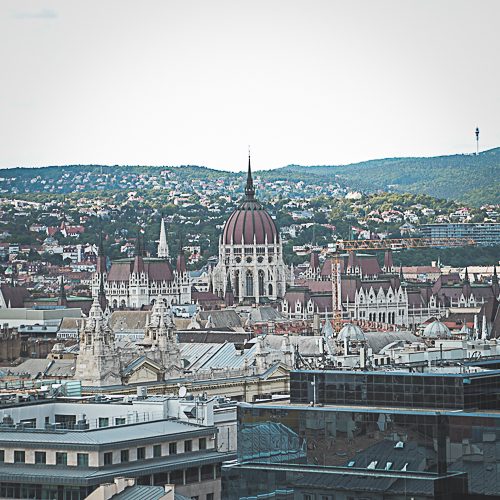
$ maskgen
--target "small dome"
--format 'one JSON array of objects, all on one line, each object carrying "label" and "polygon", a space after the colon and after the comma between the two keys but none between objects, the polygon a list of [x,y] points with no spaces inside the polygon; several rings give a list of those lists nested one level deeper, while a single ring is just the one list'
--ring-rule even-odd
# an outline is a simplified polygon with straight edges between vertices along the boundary
[{"label": "small dome", "polygon": [[425,327],[423,333],[423,337],[432,338],[451,338],[451,333],[447,326],[440,321],[436,320],[431,323]]},{"label": "small dome", "polygon": [[337,340],[342,341],[347,340],[361,342],[367,341],[365,335],[362,330],[359,326],[348,323],[341,329],[338,335]]}]

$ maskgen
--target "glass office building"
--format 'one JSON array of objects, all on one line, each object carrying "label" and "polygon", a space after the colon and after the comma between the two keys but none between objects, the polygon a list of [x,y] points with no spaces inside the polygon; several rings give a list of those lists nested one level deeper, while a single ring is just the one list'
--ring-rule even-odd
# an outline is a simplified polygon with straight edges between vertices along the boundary
[{"label": "glass office building", "polygon": [[410,408],[425,408],[459,410],[491,410],[500,409],[500,370],[487,370],[475,372],[453,373],[436,372],[422,373],[403,371],[391,371],[387,372],[375,371],[356,372],[352,371],[295,371],[291,372],[291,403],[310,403],[336,405],[363,406],[382,406]]},{"label": "glass office building", "polygon": [[[487,499],[500,498],[500,412],[493,409],[481,410],[476,408],[492,406],[492,388],[484,389],[483,384],[499,384],[494,370],[488,372],[493,378],[489,380],[483,371],[483,377],[462,377],[457,374],[435,374],[431,377],[395,374],[370,372],[298,371],[292,373],[291,404],[240,404],[238,410],[238,459],[223,466],[223,499],[234,500],[267,499],[294,500],[360,500],[405,499],[424,500]],[[376,390],[369,384],[382,386]],[[420,394],[423,400],[414,400]]]}]

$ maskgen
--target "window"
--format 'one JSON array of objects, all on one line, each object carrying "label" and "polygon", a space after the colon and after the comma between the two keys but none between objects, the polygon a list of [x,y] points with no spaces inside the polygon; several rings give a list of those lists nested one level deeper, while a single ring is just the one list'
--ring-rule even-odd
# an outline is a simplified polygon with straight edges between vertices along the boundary
[{"label": "window", "polygon": [[191,440],[187,440],[185,441],[184,442],[184,452],[191,452],[192,450],[192,442]]},{"label": "window", "polygon": [[5,460],[5,450],[0,450],[0,462],[4,462]]},{"label": "window", "polygon": [[121,461],[122,463],[130,461],[129,460],[129,450],[127,449],[125,450],[121,450]]},{"label": "window", "polygon": [[201,450],[205,450],[207,447],[207,443],[206,438],[200,438],[199,441],[199,449]]},{"label": "window", "polygon": [[65,452],[56,452],[56,464],[59,465],[67,465],[67,453]]},{"label": "window", "polygon": [[35,452],[35,464],[46,464],[46,452],[36,451]]},{"label": "window", "polygon": [[25,461],[25,451],[15,450],[14,453],[14,463],[24,463]]},{"label": "window", "polygon": [[115,425],[125,425],[126,423],[126,418],[122,417],[118,417],[116,418],[115,419]]},{"label": "window", "polygon": [[144,460],[145,458],[145,447],[141,447],[137,448],[137,460]]},{"label": "window", "polygon": [[98,425],[100,428],[104,427],[108,427],[109,425],[109,418],[107,417],[100,417],[98,421]]},{"label": "window", "polygon": [[153,457],[156,458],[161,457],[162,453],[161,452],[161,445],[159,444],[153,446]]},{"label": "window", "polygon": [[80,466],[84,467],[88,467],[89,463],[89,455],[86,453],[77,453],[77,465]]},{"label": "window", "polygon": [[111,465],[113,462],[113,456],[112,452],[105,452],[103,456],[104,461],[104,465]]},{"label": "window", "polygon": [[171,442],[173,443],[169,443],[169,455],[177,454],[177,443],[175,442]]},{"label": "window", "polygon": [[214,500],[214,493],[208,493],[206,496],[206,500]]}]

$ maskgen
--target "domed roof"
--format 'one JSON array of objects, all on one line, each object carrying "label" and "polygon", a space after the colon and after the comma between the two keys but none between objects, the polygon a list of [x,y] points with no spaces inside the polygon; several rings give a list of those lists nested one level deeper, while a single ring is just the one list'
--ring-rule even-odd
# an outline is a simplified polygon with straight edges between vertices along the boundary
[{"label": "domed roof", "polygon": [[346,340],[355,341],[361,342],[366,341],[365,335],[360,327],[356,325],[350,324],[352,323],[347,323],[340,331],[338,335],[337,340],[342,341]]},{"label": "domed roof", "polygon": [[451,333],[447,326],[441,322],[436,320],[424,327],[423,337],[432,338],[447,338],[451,337]]},{"label": "domed roof", "polygon": [[266,244],[266,238],[269,244],[279,240],[279,235],[275,224],[270,215],[255,198],[255,191],[251,172],[250,157],[249,158],[247,182],[245,189],[245,199],[241,204],[230,216],[226,222],[223,230],[222,243],[226,245],[233,244],[260,244]]}]

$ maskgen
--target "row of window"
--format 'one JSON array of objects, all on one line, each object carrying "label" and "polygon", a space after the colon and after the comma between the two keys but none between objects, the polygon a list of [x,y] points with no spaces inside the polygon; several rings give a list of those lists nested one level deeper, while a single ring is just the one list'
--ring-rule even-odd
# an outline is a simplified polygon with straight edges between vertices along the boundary
[{"label": "row of window", "polygon": [[[120,451],[120,463],[125,463],[130,461],[130,449],[125,449]],[[136,454],[137,460],[142,460],[146,459],[146,447],[137,447]],[[103,456],[104,465],[113,465],[113,452],[105,452]],[[162,448],[161,444],[153,445],[153,458],[160,458],[162,455]],[[171,442],[169,445],[169,451],[168,455],[174,455],[178,453],[177,442]],[[207,449],[207,441],[204,437],[198,439],[198,446],[199,450],[203,450]],[[184,443],[184,451],[185,453],[193,451],[192,440],[186,440]]]},{"label": "row of window", "polygon": [[[23,450],[14,450],[14,463],[26,463],[26,452]],[[65,452],[56,452],[56,465],[68,465],[68,454]],[[87,467],[89,464],[89,457],[88,453],[77,453],[77,465]],[[47,456],[46,451],[35,451],[35,464],[46,464]],[[130,458],[130,449],[125,449],[120,451],[120,462],[123,463],[129,462]],[[136,460],[146,460],[146,447],[137,447]],[[153,445],[153,458],[158,458],[162,456],[162,449],[161,444]],[[113,452],[104,452],[104,465],[109,465],[113,464]],[[178,453],[177,442],[171,442],[169,445],[169,455],[174,455]],[[198,446],[199,450],[203,450],[207,449],[207,439],[204,437],[198,439]],[[184,443],[184,453],[191,452],[193,448],[192,440],[186,440]],[[0,450],[0,463],[5,462],[5,450]]]},{"label": "row of window", "polygon": [[[56,465],[68,465],[68,454],[65,452],[56,452]],[[24,450],[14,450],[14,463],[26,463],[26,454]],[[42,451],[35,451],[35,464],[47,464],[47,456],[46,452]],[[77,465],[86,467],[89,463],[89,457],[88,453],[77,453]],[[0,462],[5,462],[5,450],[0,450]]]}]

